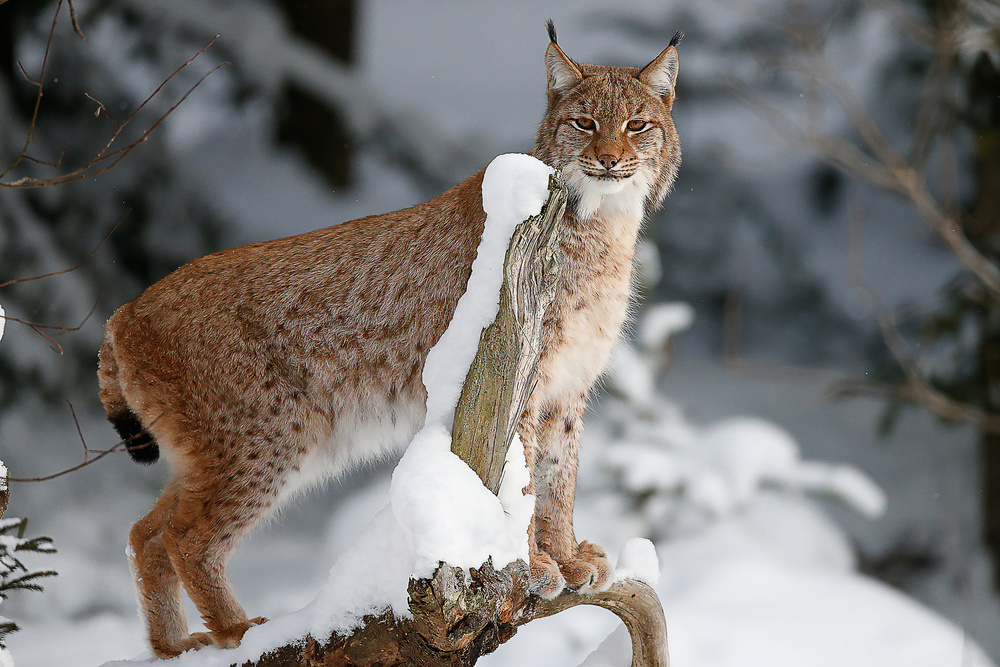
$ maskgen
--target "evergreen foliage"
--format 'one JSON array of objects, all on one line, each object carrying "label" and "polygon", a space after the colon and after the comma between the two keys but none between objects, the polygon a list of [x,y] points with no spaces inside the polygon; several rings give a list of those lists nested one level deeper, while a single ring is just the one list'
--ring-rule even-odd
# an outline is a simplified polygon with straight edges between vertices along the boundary
[{"label": "evergreen foliage", "polygon": [[[47,537],[25,537],[28,520],[23,518],[0,519],[0,600],[5,600],[14,591],[35,591],[40,592],[44,589],[37,581],[46,577],[56,576],[57,572],[50,570],[32,570],[21,561],[17,554],[26,552],[55,554],[51,539]],[[18,625],[0,615],[0,648],[4,648],[4,642],[7,635],[18,630]]]}]

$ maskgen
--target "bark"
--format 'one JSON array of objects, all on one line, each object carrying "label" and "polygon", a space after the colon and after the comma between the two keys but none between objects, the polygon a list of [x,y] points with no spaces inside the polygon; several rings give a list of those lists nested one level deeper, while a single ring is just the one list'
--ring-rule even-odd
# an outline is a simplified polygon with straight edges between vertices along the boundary
[{"label": "bark", "polygon": [[[277,101],[277,137],[280,142],[294,146],[334,189],[341,189],[352,183],[352,165],[356,157],[355,138],[350,131],[340,109],[319,98],[307,88],[294,81],[286,81],[281,97]],[[277,7],[288,20],[289,29],[324,54],[345,65],[352,65],[354,60],[357,19],[357,9],[353,0],[325,0],[321,3],[301,0],[278,0]]]},{"label": "bark", "polygon": [[397,619],[389,612],[365,618],[365,625],[349,637],[334,636],[324,642],[308,636],[298,643],[284,646],[265,655],[256,663],[245,663],[243,667],[386,667],[407,665],[448,666],[452,667],[474,665],[480,656],[490,653],[515,635],[517,627],[582,604],[599,606],[615,613],[625,624],[631,636],[633,651],[632,667],[669,667],[664,615],[655,591],[644,583],[633,580],[617,581],[607,592],[585,595],[567,592],[548,602],[527,594],[528,568],[524,562],[518,560],[498,572],[488,563],[466,575],[463,569],[442,564],[431,579],[411,580],[409,588],[412,619]]},{"label": "bark", "polygon": [[2,518],[9,502],[9,472],[5,472],[0,481],[0,518]]},{"label": "bark", "polygon": [[[994,263],[1000,264],[1000,100],[996,94],[1000,83],[1000,70],[983,54],[971,71],[968,82],[969,116],[974,132],[974,204],[967,223],[970,233],[985,249]],[[994,588],[1000,592],[1000,435],[983,431],[980,442],[980,461],[982,492],[982,521],[983,541],[993,560]],[[981,314],[982,328],[978,364],[982,377],[984,410],[989,414],[1000,414],[1000,303],[991,298],[985,313]]]},{"label": "bark", "polygon": [[494,322],[483,331],[477,353],[466,378],[454,418],[452,451],[469,464],[493,493],[497,493],[507,450],[534,385],[544,315],[553,300],[559,272],[556,250],[557,227],[566,207],[566,193],[552,178],[550,182],[550,197],[540,214],[529,218],[515,230],[506,254],[498,314]]},{"label": "bark", "polygon": [[[441,562],[431,579],[411,580],[408,587],[411,618],[398,619],[389,611],[365,618],[363,626],[350,636],[312,637],[276,649],[243,667],[318,666],[387,667],[395,665],[468,666],[512,637],[519,626],[583,603],[607,608],[624,620],[632,638],[634,667],[669,667],[664,614],[654,590],[632,579],[614,583],[608,591],[585,596],[567,591],[549,602],[528,593],[529,573],[527,564],[518,560],[497,571],[490,562],[468,572]],[[505,258],[505,274],[497,319],[482,333],[478,353],[469,371],[456,412],[453,433],[453,451],[465,460],[495,493],[498,487],[506,452],[535,380],[542,319],[553,297],[558,274],[557,227],[565,209],[566,191],[552,178],[549,199],[541,213],[518,226]]]}]

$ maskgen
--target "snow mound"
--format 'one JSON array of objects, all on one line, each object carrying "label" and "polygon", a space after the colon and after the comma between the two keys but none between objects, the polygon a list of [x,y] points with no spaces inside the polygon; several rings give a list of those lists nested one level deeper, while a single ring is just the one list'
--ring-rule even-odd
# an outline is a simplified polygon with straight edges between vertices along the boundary
[{"label": "snow mound", "polygon": [[681,302],[658,304],[651,306],[646,312],[638,328],[638,342],[643,349],[650,350],[655,350],[661,347],[675,335],[689,328],[695,320],[694,310],[689,304]]},{"label": "snow mound", "polygon": [[[533,500],[508,490],[502,495],[513,506],[507,507],[484,486],[472,470],[451,452],[450,426],[465,377],[476,352],[482,330],[496,318],[503,275],[503,263],[511,235],[521,221],[540,212],[547,197],[548,177],[554,170],[532,157],[516,153],[496,157],[486,170],[482,188],[487,221],[467,289],[458,304],[451,325],[428,355],[423,377],[428,395],[426,425],[413,441],[394,472],[390,494],[392,510],[415,557],[414,576],[428,577],[441,561],[460,567],[478,567],[492,556],[494,568],[527,556],[526,530]],[[505,476],[526,480],[523,447],[519,458],[509,450]]]},{"label": "snow mound", "polygon": [[615,580],[633,579],[654,586],[658,583],[660,575],[660,567],[655,547],[648,539],[636,537],[631,539],[625,544],[617,562],[615,572]]},{"label": "snow mound", "polygon": [[625,435],[604,452],[603,458],[626,493],[649,496],[641,511],[657,513],[657,522],[669,515],[674,528],[697,526],[713,517],[727,516],[746,507],[768,489],[797,493],[808,492],[841,502],[871,520],[881,517],[886,508],[885,494],[865,473],[848,466],[801,460],[799,445],[783,428],[758,418],[744,417],[726,419],[700,428],[669,407],[641,402],[645,418],[621,425]]},{"label": "snow mound", "polygon": [[687,571],[698,580],[671,595],[660,595],[670,624],[670,650],[673,663],[686,665],[796,667],[803,665],[814,667],[887,667],[934,667],[959,664],[970,667],[989,667],[993,664],[958,628],[911,599],[881,583],[849,573],[815,568],[793,569],[763,559],[731,557]]}]

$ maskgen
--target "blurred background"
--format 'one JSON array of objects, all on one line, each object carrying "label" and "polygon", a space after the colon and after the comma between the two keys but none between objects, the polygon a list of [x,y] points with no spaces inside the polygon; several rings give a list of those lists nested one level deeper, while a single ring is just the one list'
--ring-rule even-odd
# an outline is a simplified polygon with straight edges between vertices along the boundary
[{"label": "blurred background", "polygon": [[[76,465],[116,442],[97,401],[96,356],[108,314],[178,266],[210,251],[306,231],[423,202],[483,168],[497,153],[529,151],[545,103],[544,20],[554,19],[562,48],[579,62],[641,66],[660,53],[676,30],[684,31],[675,115],[685,158],[674,192],[646,225],[637,264],[638,302],[629,340],[616,357],[587,422],[577,535],[600,538],[613,554],[634,534],[656,541],[664,574],[660,585],[677,665],[769,664],[985,665],[1000,655],[1000,9],[993,0],[711,0],[674,2],[547,0],[536,2],[341,0],[79,0],[69,3],[11,0],[0,5],[0,301],[8,316],[73,332],[8,322],[0,348],[0,456],[15,478],[40,478]],[[9,515],[30,518],[29,534],[52,536],[58,554],[31,556],[33,567],[58,570],[43,592],[11,596],[2,611],[22,628],[7,639],[18,665],[95,664],[144,651],[123,547],[130,524],[147,511],[164,478],[163,466],[139,468],[117,452],[72,473],[41,482],[12,482]],[[339,553],[385,502],[390,462],[311,494],[250,540],[231,567],[247,611],[274,617],[308,603]],[[579,664],[616,626],[611,616],[576,610],[525,628],[490,664]],[[619,664],[613,636],[587,664]],[[82,263],[70,273],[23,282]]]}]

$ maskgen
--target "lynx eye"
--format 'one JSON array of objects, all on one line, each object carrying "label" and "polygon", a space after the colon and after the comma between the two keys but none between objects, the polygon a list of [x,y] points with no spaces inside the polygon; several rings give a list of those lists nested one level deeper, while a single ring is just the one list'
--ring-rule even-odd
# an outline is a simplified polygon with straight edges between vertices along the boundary
[{"label": "lynx eye", "polygon": [[649,124],[645,121],[640,119],[633,119],[628,122],[626,126],[629,132],[640,132],[648,128]]},{"label": "lynx eye", "polygon": [[596,123],[593,119],[584,117],[573,119],[569,122],[577,129],[586,132],[592,132],[596,127]]}]

